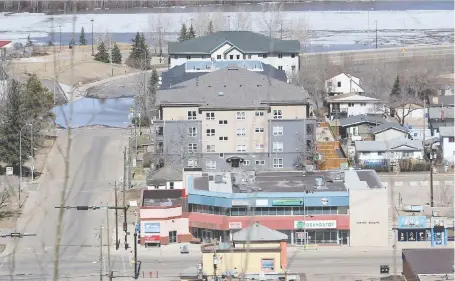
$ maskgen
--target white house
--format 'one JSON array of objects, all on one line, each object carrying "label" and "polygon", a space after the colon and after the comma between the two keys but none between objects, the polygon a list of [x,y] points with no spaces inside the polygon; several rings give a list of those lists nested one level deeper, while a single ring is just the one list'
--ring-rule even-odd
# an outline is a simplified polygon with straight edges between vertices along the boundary
[{"label": "white house", "polygon": [[346,94],[331,96],[326,98],[328,109],[328,115],[331,120],[340,118],[341,117],[361,115],[375,114],[382,115],[387,112],[387,108],[381,100],[374,98],[362,95],[350,93]]},{"label": "white house", "polygon": [[12,41],[8,40],[0,40],[0,60],[2,61],[6,60],[6,57],[7,49],[12,48]]},{"label": "white house", "polygon": [[409,135],[409,130],[405,127],[400,125],[400,124],[392,122],[386,122],[381,124],[370,129],[371,134],[375,135],[374,136],[374,140],[379,141],[384,141],[400,139],[401,140],[407,139]]},{"label": "white house", "polygon": [[454,141],[454,127],[439,127],[440,144],[442,151],[444,162],[450,163],[454,163],[455,142]]},{"label": "white house", "polygon": [[284,40],[272,38],[256,33],[248,31],[220,31],[215,33],[190,40],[179,42],[168,42],[169,63],[171,68],[192,60],[203,61],[243,61],[248,60],[259,61],[272,66],[287,73],[288,77],[299,73],[300,63],[299,59],[300,43],[298,40]]},{"label": "white house", "polygon": [[365,164],[373,162],[392,161],[403,159],[419,160],[423,159],[423,146],[421,141],[417,140],[399,139],[383,141],[355,141],[355,152],[356,158],[359,164]]},{"label": "white house", "polygon": [[424,118],[426,113],[428,113],[428,109],[425,109],[422,105],[411,103],[407,104],[405,104],[395,108],[395,115],[401,119],[405,118]]},{"label": "white house", "polygon": [[326,92],[329,96],[336,95],[352,93],[364,93],[364,91],[360,85],[360,79],[353,76],[349,74],[342,73],[325,81]]}]

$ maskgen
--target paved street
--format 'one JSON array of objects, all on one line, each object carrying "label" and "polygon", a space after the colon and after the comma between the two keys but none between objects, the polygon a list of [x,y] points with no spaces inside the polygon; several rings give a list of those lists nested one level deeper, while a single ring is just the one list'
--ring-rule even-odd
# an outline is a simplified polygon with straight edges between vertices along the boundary
[{"label": "paved street", "polygon": [[[37,191],[32,191],[29,199],[25,205],[22,218],[17,223],[17,232],[34,233],[37,237],[25,237],[16,241],[14,254],[0,259],[0,277],[11,274],[15,276],[28,276],[28,280],[39,276],[39,280],[51,280],[53,275],[54,253],[56,246],[56,232],[59,210],[54,208],[60,204],[61,193],[65,186],[65,162],[68,137],[66,131],[61,131],[58,139],[48,158],[48,164]],[[123,172],[123,157],[122,152],[125,141],[122,137],[122,130],[116,129],[87,128],[74,131],[72,148],[69,160],[69,180],[65,205],[100,205],[113,204],[114,181],[119,179]],[[62,276],[85,274],[99,274],[99,243],[97,239],[101,225],[106,226],[106,214],[105,210],[87,211],[78,211],[74,210],[65,210],[63,218],[60,255],[61,261],[60,268]],[[123,270],[122,256],[112,258],[116,265]],[[113,214],[111,210],[111,232],[113,229]],[[107,239],[104,231],[104,244]],[[7,247],[6,252],[12,249]]]}]

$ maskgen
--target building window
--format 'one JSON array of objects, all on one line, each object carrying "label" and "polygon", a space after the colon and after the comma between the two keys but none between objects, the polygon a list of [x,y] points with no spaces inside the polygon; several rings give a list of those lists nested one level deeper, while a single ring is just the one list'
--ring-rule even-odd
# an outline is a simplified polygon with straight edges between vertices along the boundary
[{"label": "building window", "polygon": [[276,152],[282,152],[283,150],[283,142],[273,142],[273,151]]},{"label": "building window", "polygon": [[217,55],[217,59],[220,60],[221,60],[222,56],[221,55]]},{"label": "building window", "polygon": [[213,161],[209,160],[211,161],[206,161],[206,169],[211,170],[217,169],[216,168],[216,161]]},{"label": "building window", "polygon": [[196,120],[196,111],[188,111],[188,120]]},{"label": "building window", "polygon": [[228,122],[227,120],[219,120],[219,124],[221,125],[225,125],[229,123]]},{"label": "building window", "polygon": [[354,103],[348,103],[348,107],[354,107]]},{"label": "building window", "polygon": [[240,55],[236,55],[237,60],[241,59],[240,58]]},{"label": "building window", "polygon": [[189,60],[191,59],[191,55],[186,55],[186,59]]},{"label": "building window", "polygon": [[283,134],[283,126],[273,126],[273,136],[282,136]]},{"label": "building window", "polygon": [[296,66],[294,65],[292,65],[291,68],[292,71],[295,71],[296,70]]},{"label": "building window", "polygon": [[264,112],[262,111],[256,111],[255,114],[255,116],[264,116]]},{"label": "building window", "polygon": [[213,112],[206,112],[206,120],[214,120],[215,118],[215,113]]},{"label": "building window", "polygon": [[365,107],[366,105],[366,103],[360,103],[360,106]]},{"label": "building window", "polygon": [[341,81],[338,81],[337,84],[338,87],[341,87]]},{"label": "building window", "polygon": [[294,52],[292,55],[291,53],[291,58],[295,58],[296,54]]},{"label": "building window", "polygon": [[233,55],[229,55],[230,60],[233,60],[234,56]]},{"label": "building window", "polygon": [[283,168],[283,159],[281,158],[274,158],[273,161],[273,167],[276,168]]},{"label": "building window", "polygon": [[314,133],[314,125],[312,124],[307,124],[306,127],[306,135],[313,135]]},{"label": "building window", "polygon": [[219,153],[219,158],[224,158],[224,153]]},{"label": "building window", "polygon": [[189,153],[193,153],[197,152],[197,144],[193,143],[189,143],[191,144],[188,144],[188,151]]},{"label": "building window", "polygon": [[282,110],[273,110],[273,119],[282,119],[283,115],[282,117]]},{"label": "building window", "polygon": [[255,132],[258,133],[264,133],[264,128],[255,128]]},{"label": "building window", "polygon": [[282,54],[278,54],[278,58],[282,58],[284,56]]},{"label": "building window", "polygon": [[174,189],[174,182],[169,182],[169,189]]},{"label": "building window", "polygon": [[255,146],[257,150],[265,149],[264,148],[264,144],[256,144],[256,146]]},{"label": "building window", "polygon": [[239,120],[244,120],[246,117],[246,113],[244,112],[236,112],[236,118]]},{"label": "building window", "polygon": [[263,58],[267,58],[267,54],[263,54],[262,57]]},{"label": "building window", "polygon": [[195,159],[188,159],[187,164],[188,167],[197,167],[198,165],[198,161]]},{"label": "building window", "polygon": [[215,152],[215,145],[207,145],[206,148],[207,152]]},{"label": "building window", "polygon": [[246,129],[244,128],[237,128],[237,136],[245,136],[246,134]]},{"label": "building window", "polygon": [[261,262],[261,267],[262,271],[267,272],[271,272],[275,271],[275,265],[274,267],[275,262],[274,259],[262,259]]},{"label": "building window", "polygon": [[215,136],[215,129],[206,129],[206,135],[209,136]]},{"label": "building window", "polygon": [[174,55],[174,59],[178,59],[178,55]]},{"label": "building window", "polygon": [[189,137],[195,137],[197,134],[197,128],[195,127],[192,127],[188,128],[188,133]]},{"label": "building window", "polygon": [[453,143],[454,141],[454,137],[449,137],[448,140],[449,143]]},{"label": "building window", "polygon": [[205,59],[205,55],[203,55],[202,54],[201,59]]},{"label": "building window", "polygon": [[251,165],[250,164],[250,160],[244,160],[242,164],[245,166]]},{"label": "building window", "polygon": [[219,137],[219,140],[222,141],[227,141],[228,139],[228,137],[226,136],[222,137]]},{"label": "building window", "polygon": [[255,165],[265,165],[265,160],[255,160]]},{"label": "building window", "polygon": [[278,70],[283,70],[283,66],[278,66]]},{"label": "building window", "polygon": [[236,151],[239,152],[245,152],[246,150],[246,145],[241,144],[236,146]]},{"label": "building window", "polygon": [[248,59],[251,59],[252,57],[252,55],[250,53],[248,56]]}]

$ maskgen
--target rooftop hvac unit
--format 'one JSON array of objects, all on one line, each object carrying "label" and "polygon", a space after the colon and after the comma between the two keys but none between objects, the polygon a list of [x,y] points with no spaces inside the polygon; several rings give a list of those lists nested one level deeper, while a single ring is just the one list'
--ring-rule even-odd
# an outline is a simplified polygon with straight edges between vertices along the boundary
[{"label": "rooftop hvac unit", "polygon": [[322,177],[316,177],[315,180],[316,184],[315,185],[316,189],[324,189],[326,187],[324,177],[320,176]]},{"label": "rooftop hvac unit", "polygon": [[223,183],[223,175],[215,175],[215,183]]}]

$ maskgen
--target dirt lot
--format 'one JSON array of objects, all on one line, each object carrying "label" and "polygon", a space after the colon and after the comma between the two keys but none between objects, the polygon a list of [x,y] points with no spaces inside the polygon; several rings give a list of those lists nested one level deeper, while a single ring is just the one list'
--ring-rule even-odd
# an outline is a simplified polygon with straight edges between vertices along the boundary
[{"label": "dirt lot", "polygon": [[[84,84],[118,75],[129,73],[138,71],[123,64],[112,64],[112,65],[94,61],[91,55],[91,46],[76,46],[74,53],[74,76],[72,79],[71,62],[71,50],[67,47],[61,50],[55,46],[55,58],[59,82],[68,85],[73,85],[79,83]],[[41,78],[54,78],[54,60],[53,49],[48,50],[49,55],[36,57],[17,59],[12,60],[10,66],[11,71],[18,73],[35,73]],[[130,44],[119,44],[124,60],[129,56]],[[96,45],[95,50],[96,53]]]}]

